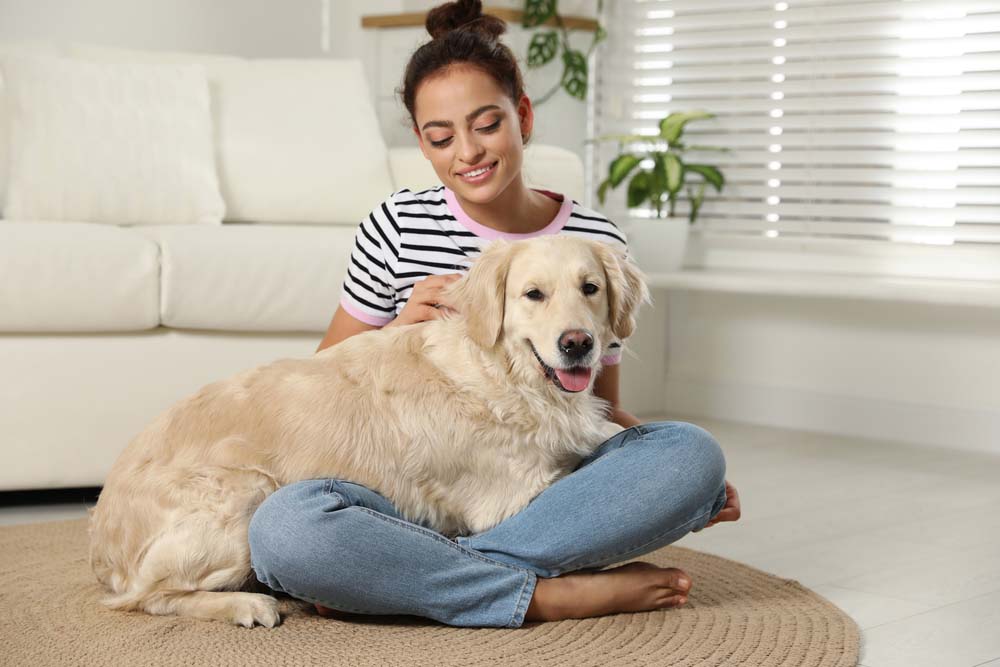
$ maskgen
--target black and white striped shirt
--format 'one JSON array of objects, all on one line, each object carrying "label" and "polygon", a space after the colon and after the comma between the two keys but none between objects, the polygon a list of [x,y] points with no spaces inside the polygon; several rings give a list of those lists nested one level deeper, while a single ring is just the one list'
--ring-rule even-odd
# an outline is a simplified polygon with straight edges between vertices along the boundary
[{"label": "black and white striped shirt", "polygon": [[[627,254],[627,241],[623,232],[607,218],[567,197],[542,190],[540,191],[563,204],[551,223],[542,230],[524,234],[504,233],[477,223],[463,211],[453,191],[442,186],[414,193],[407,189],[393,193],[359,224],[343,285],[340,305],[355,318],[370,325],[383,326],[394,319],[406,305],[415,283],[429,276],[467,271],[485,246],[497,238],[515,240],[548,234],[569,234],[603,241]],[[601,362],[606,365],[618,364],[621,358],[621,341],[615,341]]]}]

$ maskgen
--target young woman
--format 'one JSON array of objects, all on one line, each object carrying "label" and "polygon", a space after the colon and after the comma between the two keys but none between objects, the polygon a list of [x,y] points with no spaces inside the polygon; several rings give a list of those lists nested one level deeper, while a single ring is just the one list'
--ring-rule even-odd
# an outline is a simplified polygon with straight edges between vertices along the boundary
[{"label": "young woman", "polygon": [[[649,610],[684,604],[693,582],[683,570],[638,562],[603,571],[602,567],[649,553],[708,525],[740,518],[737,490],[725,480],[725,461],[719,445],[705,429],[683,422],[642,423],[619,406],[619,350],[605,358],[593,390],[614,406],[609,418],[627,428],[538,496],[524,510],[484,533],[452,539],[405,520],[385,497],[361,485],[341,480],[309,480],[280,488],[259,507],[250,526],[251,561],[258,579],[269,587],[312,602],[324,616],[332,610],[368,614],[413,614],[457,626],[520,627],[524,622],[588,617],[617,612]],[[526,187],[521,170],[524,144],[532,134],[533,114],[514,55],[498,40],[506,25],[498,18],[482,15],[480,2],[463,0],[436,7],[425,21],[432,40],[415,51],[405,73],[402,95],[421,149],[443,184],[416,194],[404,189],[384,200],[359,227],[341,301],[319,350],[359,333],[383,326],[401,326],[441,317],[441,290],[467,270],[484,245],[496,238],[516,239],[551,233],[591,236],[625,249],[625,238],[612,222],[563,195]]]}]

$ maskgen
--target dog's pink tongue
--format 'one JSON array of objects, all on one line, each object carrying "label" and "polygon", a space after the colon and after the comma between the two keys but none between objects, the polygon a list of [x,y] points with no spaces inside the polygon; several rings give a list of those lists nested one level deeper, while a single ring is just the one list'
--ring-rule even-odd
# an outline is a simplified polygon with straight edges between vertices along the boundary
[{"label": "dog's pink tongue", "polygon": [[563,388],[572,392],[578,392],[587,389],[592,372],[590,368],[576,368],[569,370],[556,369],[555,372]]}]

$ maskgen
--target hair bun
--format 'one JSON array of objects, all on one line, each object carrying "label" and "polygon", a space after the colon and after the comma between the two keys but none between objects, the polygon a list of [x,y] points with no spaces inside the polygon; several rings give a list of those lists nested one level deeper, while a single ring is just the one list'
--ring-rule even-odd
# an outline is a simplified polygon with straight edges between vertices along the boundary
[{"label": "hair bun", "polygon": [[425,27],[433,39],[438,39],[455,30],[462,29],[479,33],[491,39],[496,39],[506,31],[506,22],[494,16],[482,14],[482,0],[459,0],[440,5],[430,10],[426,16]]}]

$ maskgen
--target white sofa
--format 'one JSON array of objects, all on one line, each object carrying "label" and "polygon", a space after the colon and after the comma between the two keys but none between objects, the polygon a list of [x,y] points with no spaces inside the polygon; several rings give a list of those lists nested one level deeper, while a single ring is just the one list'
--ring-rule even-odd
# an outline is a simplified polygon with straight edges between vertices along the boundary
[{"label": "white sofa", "polygon": [[[388,194],[405,186],[414,191],[439,184],[433,171],[416,147],[386,148],[379,132],[360,61],[256,61],[222,56],[128,51],[97,46],[0,45],[0,55],[27,52],[106,62],[171,62],[204,64],[210,85],[216,158],[227,215],[223,224],[149,225],[140,220],[128,225],[0,219],[0,441],[3,453],[0,490],[99,486],[125,444],[159,413],[207,383],[274,359],[312,355],[339,301],[341,285],[358,222]],[[540,144],[525,151],[527,182],[583,198],[583,164],[573,152]],[[7,143],[0,115],[0,204],[6,187]],[[338,149],[330,140],[347,135],[353,148]]]}]

